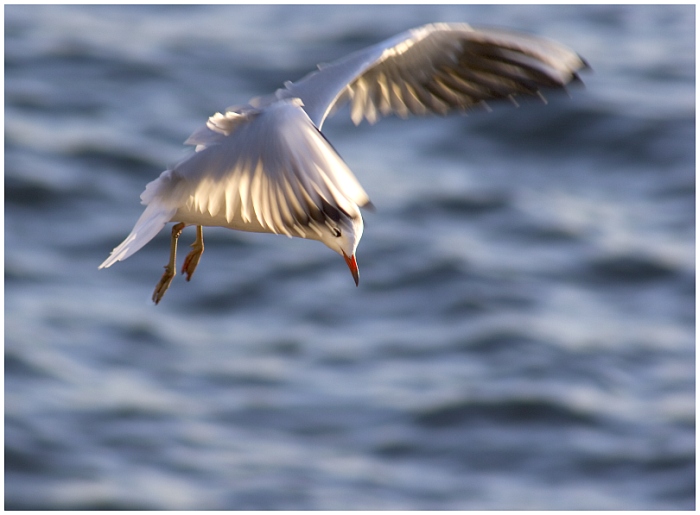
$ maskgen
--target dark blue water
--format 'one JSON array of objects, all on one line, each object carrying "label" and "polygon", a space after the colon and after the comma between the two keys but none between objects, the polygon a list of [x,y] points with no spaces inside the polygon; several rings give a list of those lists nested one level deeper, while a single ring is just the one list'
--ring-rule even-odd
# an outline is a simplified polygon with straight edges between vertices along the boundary
[{"label": "dark blue water", "polygon": [[[695,501],[695,6],[650,6],[55,7],[5,6],[5,499],[7,509],[693,509]],[[594,69],[569,94],[550,94],[548,106],[535,101],[460,117],[397,120],[356,128],[342,112],[324,131],[364,185],[378,210],[367,214],[365,234],[357,253],[362,279],[357,289],[342,259],[317,242],[205,229],[206,253],[190,284],[178,276],[159,307],[149,298],[167,260],[169,230],[122,264],[98,272],[97,267],[126,235],[141,212],[139,196],[145,184],[189,152],[180,144],[211,114],[301,77],[315,66],[414,26],[433,21],[460,21],[521,29],[559,40],[581,52]],[[182,237],[180,259],[195,231],[187,229]]]}]

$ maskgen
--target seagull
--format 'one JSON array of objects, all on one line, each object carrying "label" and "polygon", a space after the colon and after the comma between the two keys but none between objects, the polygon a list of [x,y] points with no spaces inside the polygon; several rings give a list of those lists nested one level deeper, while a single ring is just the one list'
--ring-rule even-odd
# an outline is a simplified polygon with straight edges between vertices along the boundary
[{"label": "seagull", "polygon": [[98,268],[108,267],[131,256],[156,236],[170,222],[176,222],[171,231],[170,258],[151,298],[158,305],[175,275],[177,241],[186,226],[196,225],[196,238],[181,270],[189,282],[204,251],[203,226],[223,227],[235,230],[280,234],[319,241],[342,256],[359,286],[359,271],[355,254],[364,229],[360,208],[372,208],[368,194],[321,131],[325,119],[348,102],[351,121],[358,126],[364,118],[372,125],[381,117],[393,114],[405,119],[408,115],[446,114],[451,111],[464,112],[479,105],[488,109],[487,101],[506,99],[516,104],[515,95],[534,95],[546,102],[540,89],[561,89],[571,82],[579,81],[578,72],[589,66],[578,54],[556,42],[517,32],[493,28],[478,29],[462,23],[435,23],[409,30],[328,64],[323,64],[297,82],[287,82],[272,95],[250,99],[249,104],[234,106],[214,115],[184,142],[195,147],[195,152],[147,185],[140,198],[146,207],[129,235]]}]

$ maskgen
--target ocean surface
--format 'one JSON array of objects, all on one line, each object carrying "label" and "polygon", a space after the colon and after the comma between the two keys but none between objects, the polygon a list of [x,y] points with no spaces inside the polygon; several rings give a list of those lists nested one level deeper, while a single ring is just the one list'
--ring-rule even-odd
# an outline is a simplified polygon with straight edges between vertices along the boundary
[{"label": "ocean surface", "polygon": [[[694,509],[695,495],[695,6],[103,6],[7,6],[5,14],[5,506],[9,509],[459,509]],[[126,261],[99,272],[97,267],[126,236],[143,209],[138,201],[145,184],[192,151],[181,143],[213,113],[273,90],[325,63],[415,26],[434,21],[458,21],[523,30],[561,41],[583,55],[592,67],[579,86],[516,106],[491,104],[494,112],[407,120],[393,118],[354,127],[343,110],[323,130],[366,188],[377,210],[365,214],[366,229],[357,254],[362,279],[357,289],[342,259],[318,242],[205,228],[206,252],[190,284],[178,275],[159,306],[149,300],[168,258],[169,229]],[[189,227],[180,240],[180,264],[195,231]]]}]

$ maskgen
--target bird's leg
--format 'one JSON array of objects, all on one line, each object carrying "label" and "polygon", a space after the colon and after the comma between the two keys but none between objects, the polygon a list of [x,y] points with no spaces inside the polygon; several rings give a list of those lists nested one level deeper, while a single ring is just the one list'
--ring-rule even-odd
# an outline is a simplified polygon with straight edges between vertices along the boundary
[{"label": "bird's leg", "polygon": [[169,287],[175,273],[176,252],[178,239],[185,225],[184,223],[179,223],[172,227],[171,238],[170,258],[168,264],[164,267],[165,271],[158,284],[157,284],[152,297],[153,302],[157,305]]},{"label": "bird's leg", "polygon": [[182,274],[187,273],[187,277],[186,280],[189,281],[196,268],[197,267],[204,249],[202,225],[198,225],[196,239],[191,246],[193,250],[186,256],[182,269]]}]

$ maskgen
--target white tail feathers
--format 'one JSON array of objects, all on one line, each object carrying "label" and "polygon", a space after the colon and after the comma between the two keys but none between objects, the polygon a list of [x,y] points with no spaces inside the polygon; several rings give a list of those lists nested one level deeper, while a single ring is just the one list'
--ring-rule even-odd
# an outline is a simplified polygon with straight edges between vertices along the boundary
[{"label": "white tail feathers", "polygon": [[97,269],[108,268],[115,263],[126,259],[139,250],[155,237],[172,218],[182,203],[182,199],[186,197],[179,177],[171,170],[166,170],[156,179],[147,184],[145,189],[141,196],[141,202],[147,206],[127,238],[113,250],[109,257]]},{"label": "white tail feathers", "polygon": [[118,246],[114,249],[110,255],[98,268],[100,269],[109,267],[118,261],[124,260],[139,250],[158,234],[171,219],[178,209],[167,207],[156,201],[149,205],[138,220],[128,237]]}]

